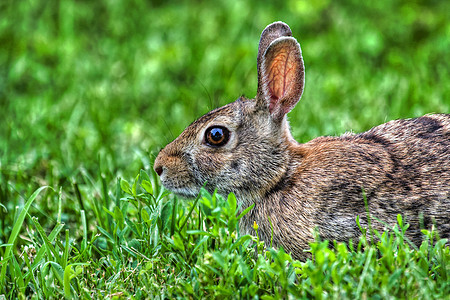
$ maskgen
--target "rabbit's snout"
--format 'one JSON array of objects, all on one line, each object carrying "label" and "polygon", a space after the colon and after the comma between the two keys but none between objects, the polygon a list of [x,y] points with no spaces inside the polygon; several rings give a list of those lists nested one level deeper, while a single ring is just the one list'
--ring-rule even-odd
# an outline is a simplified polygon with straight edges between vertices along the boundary
[{"label": "rabbit's snout", "polygon": [[177,167],[182,157],[182,152],[175,149],[177,147],[173,147],[174,143],[171,143],[161,150],[157,156],[153,167],[158,176],[160,176],[163,181],[168,176],[174,171],[178,169]]}]

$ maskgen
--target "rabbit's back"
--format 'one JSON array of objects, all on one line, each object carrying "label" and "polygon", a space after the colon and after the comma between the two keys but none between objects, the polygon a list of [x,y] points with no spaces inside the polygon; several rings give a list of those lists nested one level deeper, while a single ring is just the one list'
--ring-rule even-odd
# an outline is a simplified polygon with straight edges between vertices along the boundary
[{"label": "rabbit's back", "polygon": [[[374,212],[386,221],[393,218],[399,213],[406,216],[412,227],[409,231],[410,237],[418,242],[421,240],[420,228],[429,229],[433,223],[437,224],[442,237],[450,237],[450,169],[450,114],[438,114],[412,119],[392,121],[376,127],[366,132],[355,136],[355,140],[360,140],[375,144],[378,148],[386,151],[387,165],[383,182],[378,179],[379,186],[373,186],[367,197]],[[367,158],[369,164],[376,159],[376,154]],[[376,160],[372,163],[376,166]]]},{"label": "rabbit's back", "polygon": [[[390,149],[394,150],[400,155],[406,151],[409,153],[408,159],[412,163],[426,166],[428,161],[434,164],[435,160],[440,161],[448,166],[450,151],[450,114],[435,114],[412,119],[406,119],[391,121],[373,128],[368,131],[354,136],[358,138],[366,139],[385,146]],[[421,154],[428,154],[428,156]]]},{"label": "rabbit's back", "polygon": [[[385,150],[389,160],[390,173],[385,174],[394,180],[396,188],[400,188],[400,195],[407,195],[401,203],[408,203],[408,199],[421,198],[424,206],[436,200],[438,205],[443,200],[450,201],[450,115],[446,114],[424,116],[419,118],[392,121],[376,127],[366,132],[355,136],[356,141],[360,139],[369,143],[373,143],[381,149]],[[435,215],[440,215],[437,211],[430,211]]]},{"label": "rabbit's back", "polygon": [[409,180],[410,184],[432,190],[441,188],[446,189],[450,188],[450,185],[443,185],[450,182],[450,114],[438,114],[425,116],[413,119],[396,120],[377,126],[366,132],[362,133],[349,138],[359,142],[373,144],[379,148],[385,150],[389,157],[392,169],[395,175],[402,176],[409,176],[410,179],[416,178],[422,180]]}]

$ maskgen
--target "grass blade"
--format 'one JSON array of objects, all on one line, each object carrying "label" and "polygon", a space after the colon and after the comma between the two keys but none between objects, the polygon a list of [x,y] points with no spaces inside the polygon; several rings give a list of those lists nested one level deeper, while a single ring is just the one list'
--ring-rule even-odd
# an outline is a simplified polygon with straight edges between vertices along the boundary
[{"label": "grass blade", "polygon": [[[25,276],[28,276],[30,272],[32,273],[38,265],[43,257],[45,253],[46,249],[46,247],[41,247],[37,252],[36,257],[35,255],[34,261]],[[56,238],[63,227],[65,225],[59,224],[62,226],[57,225],[52,231],[48,237],[49,241],[52,243]]]},{"label": "grass blade", "polygon": [[52,188],[47,186],[43,186],[36,190],[31,196],[25,204],[16,221],[8,241],[9,246],[6,247],[4,259],[2,261],[2,267],[0,275],[0,291],[5,293],[5,281],[7,265],[6,262],[9,258],[11,252],[21,228],[29,208],[33,202],[40,193],[42,191],[47,188]]},{"label": "grass blade", "polygon": [[[57,251],[50,241],[46,234],[45,234],[44,230],[38,221],[38,218],[34,217],[32,217],[32,220],[38,232],[44,241],[45,243],[45,245],[49,251],[48,252],[49,257],[51,257],[53,255],[55,259],[58,259],[59,256]],[[60,227],[59,231],[61,230],[63,225],[61,223],[60,225],[61,229]]]},{"label": "grass blade", "polygon": [[[184,227],[189,219],[198,202],[201,197],[201,192],[199,192],[199,193],[194,201],[194,202],[191,208],[183,222],[181,226],[180,227],[179,232],[181,232]],[[206,186],[206,183],[205,184]]]}]

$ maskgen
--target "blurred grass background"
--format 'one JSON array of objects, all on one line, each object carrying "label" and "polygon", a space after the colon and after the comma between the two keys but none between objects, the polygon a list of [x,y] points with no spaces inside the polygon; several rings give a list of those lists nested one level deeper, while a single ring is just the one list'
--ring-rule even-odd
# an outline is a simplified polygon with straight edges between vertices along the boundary
[{"label": "blurred grass background", "polygon": [[[352,0],[340,1],[323,0],[307,1],[138,1],[111,0],[95,1],[44,0],[22,1],[3,0],[0,4],[0,170],[0,244],[7,240],[12,222],[12,213],[39,185],[62,187],[64,207],[63,221],[68,222],[81,208],[73,185],[80,185],[81,192],[95,196],[100,193],[92,183],[102,178],[110,186],[114,186],[117,177],[133,178],[141,168],[149,169],[158,150],[169,142],[196,118],[214,108],[233,101],[242,94],[253,97],[257,87],[256,56],[260,32],[271,22],[281,20],[288,23],[302,47],[306,68],[306,87],[302,100],[289,115],[294,136],[301,143],[320,135],[337,135],[349,130],[358,132],[395,118],[416,117],[426,113],[450,111],[449,64],[450,44],[449,1],[429,0],[402,1],[390,0],[364,2]],[[38,200],[29,214],[54,218],[56,195]]]}]

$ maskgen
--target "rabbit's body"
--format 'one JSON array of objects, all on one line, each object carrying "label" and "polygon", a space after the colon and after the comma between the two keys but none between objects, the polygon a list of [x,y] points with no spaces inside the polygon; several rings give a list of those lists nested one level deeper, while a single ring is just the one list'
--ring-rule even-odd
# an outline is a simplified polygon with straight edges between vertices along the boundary
[{"label": "rabbit's body", "polygon": [[241,219],[241,230],[252,233],[254,221],[258,224],[260,236],[268,245],[272,239],[274,246],[282,246],[300,260],[306,257],[304,250],[313,239],[313,229],[317,229],[323,239],[346,241],[357,238],[362,234],[356,223],[356,216],[360,215],[361,225],[367,225],[366,209],[363,192],[366,196],[373,228],[383,231],[384,225],[377,218],[391,225],[395,224],[397,214],[402,214],[411,225],[406,234],[417,243],[421,240],[420,228],[429,228],[436,223],[442,237],[450,237],[450,115],[430,115],[415,119],[391,121],[360,134],[346,134],[340,137],[320,137],[304,144],[299,144],[292,138],[286,116],[299,100],[303,89],[303,63],[299,46],[295,39],[290,37],[290,29],[284,23],[278,22],[268,26],[262,33],[258,57],[258,92],[255,99],[240,98],[234,102],[212,111],[191,124],[180,136],[161,151],[155,162],[155,169],[165,187],[185,197],[195,197],[205,182],[209,192],[215,189],[224,196],[233,191],[243,208],[255,203],[255,207]]},{"label": "rabbit's body", "polygon": [[[305,258],[303,251],[313,239],[311,228],[317,227],[320,236],[324,239],[346,242],[350,239],[356,240],[362,234],[355,221],[358,214],[362,225],[367,227],[367,217],[363,189],[365,193],[371,218],[372,228],[382,231],[386,227],[374,219],[379,219],[392,226],[397,223],[396,214],[402,214],[411,226],[406,232],[408,237],[417,244],[422,240],[421,228],[430,228],[433,222],[437,223],[442,237],[450,237],[450,115],[432,115],[414,119],[392,121],[360,134],[337,137],[319,137],[305,144],[293,145],[287,149],[290,159],[286,161],[287,171],[271,189],[258,197],[254,208],[242,219],[242,228],[251,229],[254,221],[258,224],[260,237],[267,242],[272,240],[275,245],[281,245],[298,258]],[[271,224],[267,221],[270,216]]]}]

